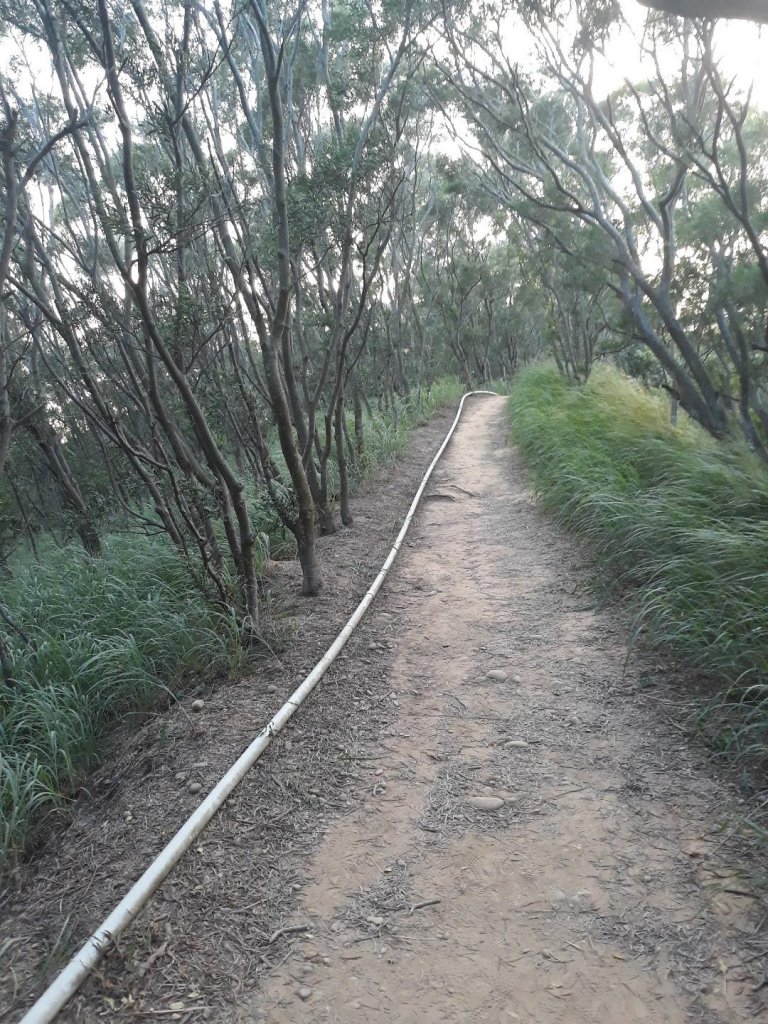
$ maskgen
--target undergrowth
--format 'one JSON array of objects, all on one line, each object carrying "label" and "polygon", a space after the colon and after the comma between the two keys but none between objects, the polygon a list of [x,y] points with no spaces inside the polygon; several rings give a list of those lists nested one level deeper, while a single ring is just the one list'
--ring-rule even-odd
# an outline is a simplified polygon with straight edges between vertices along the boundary
[{"label": "undergrowth", "polygon": [[767,756],[768,744],[768,474],[759,459],[742,444],[714,440],[685,416],[677,427],[670,424],[669,401],[608,367],[597,368],[586,387],[569,384],[548,364],[525,371],[513,387],[510,409],[514,439],[519,444],[545,508],[562,524],[587,538],[598,564],[598,582],[611,591],[627,592],[637,612],[636,632],[643,640],[671,652],[687,665],[721,679],[723,686],[718,699],[705,712],[718,718],[718,740],[723,750]]},{"label": "undergrowth", "polygon": [[355,487],[361,486],[377,471],[392,465],[403,451],[414,428],[427,422],[437,412],[445,407],[457,404],[465,390],[458,378],[443,378],[427,388],[413,389],[409,395],[395,398],[390,408],[383,410],[371,410],[371,414],[365,416],[363,425],[364,441],[364,451],[357,467],[353,471],[352,482]]},{"label": "undergrowth", "polygon": [[[210,677],[237,668],[244,658],[235,618],[216,609],[203,595],[188,566],[165,538],[134,533],[106,535],[103,558],[91,559],[75,542],[58,548],[51,537],[38,542],[38,558],[21,553],[3,584],[3,601],[19,631],[3,629],[15,685],[0,685],[0,870],[13,866],[36,824],[53,808],[65,806],[104,753],[104,736],[127,717],[148,711],[163,694],[174,694],[188,678]],[[398,400],[385,411],[372,410],[364,419],[364,454],[358,463],[353,483],[362,486],[377,469],[394,464],[415,425],[426,422],[438,409],[456,402],[463,391],[458,381],[447,379]],[[283,526],[267,496],[254,488],[249,495],[249,506],[262,554],[279,558],[293,555],[293,537]]]},{"label": "undergrowth", "polygon": [[74,545],[50,551],[45,560],[22,567],[5,586],[5,599],[26,638],[13,634],[7,639],[15,684],[0,691],[0,864],[9,862],[22,847],[31,826],[43,810],[66,802],[99,758],[101,737],[125,716],[151,708],[162,693],[192,674],[211,674],[234,668],[241,657],[236,622],[211,608],[194,585],[181,558],[163,538],[109,536],[101,559],[91,559]]}]

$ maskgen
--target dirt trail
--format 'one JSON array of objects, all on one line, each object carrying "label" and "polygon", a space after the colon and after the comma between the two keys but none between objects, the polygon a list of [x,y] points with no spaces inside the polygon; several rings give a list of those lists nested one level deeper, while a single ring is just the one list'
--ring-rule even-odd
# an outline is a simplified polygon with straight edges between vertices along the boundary
[{"label": "dirt trail", "polygon": [[[768,1019],[768,903],[757,882],[766,879],[765,854],[734,843],[723,829],[739,819],[738,794],[687,735],[671,701],[682,685],[666,665],[627,655],[627,621],[619,609],[594,610],[582,550],[535,507],[508,435],[503,399],[474,398],[436,474],[406,544],[382,593],[317,692],[242,784],[129,931],[61,1015],[62,1024],[157,1020],[243,1024],[522,1022],[526,1024],[670,1024]],[[327,588],[312,602],[295,599],[296,564],[276,564],[272,571],[274,625],[295,638],[243,679],[202,684],[173,706],[110,738],[110,756],[81,791],[67,828],[54,829],[0,897],[0,1020],[11,1023],[106,914],[198,802],[189,784],[210,788],[323,652],[371,581],[387,553],[418,480],[451,421],[447,414],[418,429],[396,466],[353,502],[357,527],[319,541]],[[500,804],[494,811],[472,805],[485,796]],[[195,695],[205,697],[203,711],[190,711]]]},{"label": "dirt trail", "polygon": [[[392,714],[377,742],[359,759],[366,776],[364,801],[331,824],[307,867],[298,906],[284,926],[296,928],[288,957],[225,1017],[235,1022],[523,1022],[527,1024],[750,1021],[767,1010],[763,939],[759,938],[760,901],[751,897],[753,883],[732,868],[734,853],[722,847],[722,815],[735,798],[642,687],[655,682],[650,666],[626,665],[626,625],[619,615],[591,607],[576,546],[536,510],[517,459],[507,446],[504,400],[475,399],[437,474],[412,535],[366,628],[373,637],[382,615],[398,639],[387,685]],[[504,800],[498,810],[482,810],[471,803],[480,796]]]}]

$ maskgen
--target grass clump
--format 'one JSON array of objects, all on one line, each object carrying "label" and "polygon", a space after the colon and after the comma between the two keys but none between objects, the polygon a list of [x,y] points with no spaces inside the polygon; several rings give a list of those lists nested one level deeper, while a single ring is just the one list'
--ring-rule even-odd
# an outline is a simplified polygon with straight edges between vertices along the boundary
[{"label": "grass clump", "polygon": [[678,426],[670,424],[669,401],[662,393],[653,393],[610,367],[597,368],[586,386],[571,385],[545,364],[523,372],[513,388],[510,405],[513,434],[529,466],[543,505],[559,522],[587,538],[598,562],[598,580],[609,590],[629,591],[637,611],[637,628],[650,643],[667,648],[688,665],[719,677],[726,683],[717,707],[730,710],[719,739],[726,748],[768,754],[768,473],[759,459],[741,443],[716,441],[684,416]]},{"label": "grass clump", "polygon": [[193,674],[211,674],[234,667],[241,656],[236,623],[212,608],[193,583],[186,565],[165,539],[142,536],[110,536],[101,559],[88,558],[75,544],[48,551],[44,562],[31,562],[19,568],[6,584],[3,595],[26,639],[12,633],[7,640],[15,684],[0,689],[0,867],[13,863],[43,811],[66,802],[98,760],[101,738],[128,714],[148,710],[166,690]]},{"label": "grass clump", "polygon": [[388,408],[381,410],[372,409],[365,414],[363,424],[363,451],[357,465],[352,468],[352,480],[355,487],[362,486],[378,469],[390,467],[403,451],[414,428],[427,423],[437,412],[452,405],[457,405],[465,389],[457,377],[446,377],[438,380],[428,387],[415,389],[405,396],[396,396]]}]

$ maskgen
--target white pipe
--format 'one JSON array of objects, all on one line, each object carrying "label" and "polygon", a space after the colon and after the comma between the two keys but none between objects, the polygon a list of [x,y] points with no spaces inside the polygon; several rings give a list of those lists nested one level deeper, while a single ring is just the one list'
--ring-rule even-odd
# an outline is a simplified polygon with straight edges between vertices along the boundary
[{"label": "white pipe", "polygon": [[467,397],[478,394],[497,394],[489,391],[472,391],[462,397],[456,416],[440,448],[430,464],[414,497],[399,533],[377,577],[331,646],[291,696],[230,768],[109,915],[23,1017],[18,1024],[49,1024],[74,994],[117,939],[127,929],[181,858],[194,842],[234,789],[304,702],[332,664],[363,617],[383,583],[403,542],[429,479],[457,427]]}]

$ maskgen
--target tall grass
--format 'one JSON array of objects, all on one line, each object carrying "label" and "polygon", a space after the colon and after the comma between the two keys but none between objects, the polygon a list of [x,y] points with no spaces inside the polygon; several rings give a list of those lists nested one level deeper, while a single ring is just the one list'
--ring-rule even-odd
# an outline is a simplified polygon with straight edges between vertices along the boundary
[{"label": "tall grass", "polygon": [[719,733],[724,746],[768,754],[768,473],[758,458],[739,443],[715,441],[685,417],[677,428],[670,423],[668,400],[609,368],[598,368],[585,387],[568,384],[547,364],[524,372],[513,387],[510,405],[513,434],[527,461],[543,504],[562,524],[588,538],[597,563],[598,579],[607,589],[629,592],[637,612],[637,630],[647,641],[671,651],[687,665],[719,677],[724,684],[719,706],[730,708],[729,727]]},{"label": "tall grass", "polygon": [[[105,538],[103,558],[91,560],[75,543],[61,548],[44,539],[39,545],[40,558],[18,558],[12,574],[4,581],[3,600],[25,637],[5,630],[15,685],[0,687],[0,869],[12,865],[28,840],[31,830],[46,812],[67,803],[102,754],[106,734],[129,715],[147,711],[163,693],[176,689],[185,678],[232,670],[242,659],[236,621],[211,607],[192,578],[189,569],[165,538],[115,534]],[[446,379],[396,402],[386,413],[375,412],[364,420],[365,455],[357,468],[356,485],[363,483],[376,469],[393,464],[403,449],[414,426],[427,421],[439,408],[455,403],[463,392],[458,380]],[[278,557],[293,555],[295,545],[266,494],[254,485],[249,493],[249,507],[262,553]]]},{"label": "tall grass", "polygon": [[30,829],[43,810],[66,802],[98,759],[103,735],[128,714],[149,708],[165,690],[192,674],[211,674],[233,667],[241,658],[236,623],[212,609],[191,581],[187,567],[164,538],[113,536],[106,539],[104,557],[92,560],[74,545],[47,551],[45,561],[22,565],[6,584],[3,597],[28,640],[13,635],[8,639],[15,683],[0,690],[0,865],[10,863],[22,848]]}]

